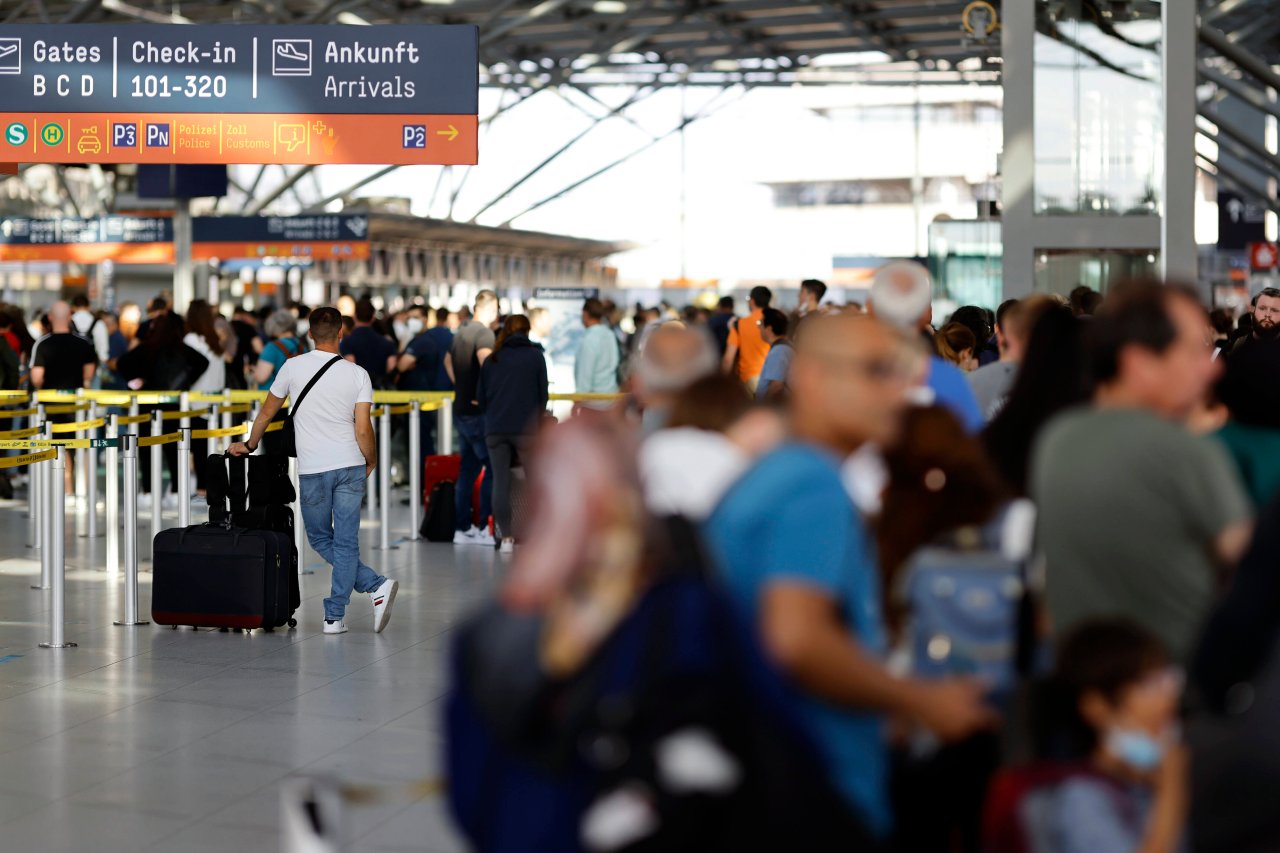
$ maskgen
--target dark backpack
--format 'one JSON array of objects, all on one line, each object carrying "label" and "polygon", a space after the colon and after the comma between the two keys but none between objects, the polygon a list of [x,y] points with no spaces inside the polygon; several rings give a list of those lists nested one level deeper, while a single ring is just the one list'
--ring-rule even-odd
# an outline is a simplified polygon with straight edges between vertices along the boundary
[{"label": "dark backpack", "polygon": [[455,484],[451,481],[436,482],[431,491],[426,510],[420,528],[420,534],[430,542],[452,542],[455,534],[455,521],[456,517],[455,502]]},{"label": "dark backpack", "polygon": [[[469,620],[455,635],[446,718],[446,755],[451,809],[458,825],[479,853],[564,853],[605,848],[588,844],[583,835],[591,814],[628,792],[642,791],[656,822],[643,836],[606,848],[617,853],[747,850],[861,851],[875,848],[861,825],[829,782],[821,759],[793,716],[785,688],[723,592],[703,575],[684,566],[654,583],[581,669],[563,681],[543,676],[538,658],[541,615],[508,612],[495,604]],[[737,772],[731,782],[715,789],[683,790],[665,775],[661,754],[689,736],[719,752]]]}]

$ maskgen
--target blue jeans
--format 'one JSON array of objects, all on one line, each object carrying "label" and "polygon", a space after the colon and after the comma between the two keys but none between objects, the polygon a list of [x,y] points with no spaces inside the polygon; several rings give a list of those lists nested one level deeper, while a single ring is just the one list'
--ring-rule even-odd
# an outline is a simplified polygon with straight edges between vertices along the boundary
[{"label": "blue jeans", "polygon": [[300,476],[300,501],[304,525],[311,547],[332,567],[331,596],[324,600],[326,620],[336,621],[343,618],[353,590],[362,593],[372,592],[385,580],[360,560],[358,539],[366,480],[363,465]]},{"label": "blue jeans", "polygon": [[[489,464],[483,416],[457,415],[454,420],[461,452],[460,472],[456,490],[455,525],[457,530],[464,531],[470,529],[472,516],[472,497],[475,481],[482,469],[487,469]],[[492,513],[492,475],[487,471],[481,488],[480,511],[482,522],[488,519]]]}]

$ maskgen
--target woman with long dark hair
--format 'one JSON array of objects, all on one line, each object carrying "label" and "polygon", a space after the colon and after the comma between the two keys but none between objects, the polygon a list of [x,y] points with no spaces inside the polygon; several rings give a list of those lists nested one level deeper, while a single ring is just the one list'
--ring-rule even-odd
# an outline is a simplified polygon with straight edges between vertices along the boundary
[{"label": "woman with long dark hair", "polygon": [[[221,393],[226,385],[226,363],[223,358],[224,345],[216,325],[216,314],[207,300],[197,299],[190,303],[186,316],[186,334],[182,342],[206,358],[207,368],[189,390],[202,393]],[[208,439],[192,439],[192,457],[195,464],[197,495],[205,495],[204,483],[208,443]],[[194,430],[207,430],[210,424],[206,418],[193,418],[190,424]]]},{"label": "woman with long dark hair", "polygon": [[506,318],[496,339],[494,350],[482,367],[477,396],[484,418],[490,470],[493,477],[493,501],[495,520],[502,537],[501,550],[507,554],[513,550],[515,539],[512,502],[512,471],[518,459],[527,456],[548,401],[548,375],[542,347],[529,340],[531,325],[526,315],[513,315]]},{"label": "woman with long dark hair", "polygon": [[1058,413],[1087,401],[1090,395],[1082,322],[1065,306],[1058,305],[1045,309],[1033,327],[1021,366],[1004,407],[981,434],[988,455],[1011,489],[1020,496],[1028,495],[1028,472],[1032,449],[1044,425]]}]

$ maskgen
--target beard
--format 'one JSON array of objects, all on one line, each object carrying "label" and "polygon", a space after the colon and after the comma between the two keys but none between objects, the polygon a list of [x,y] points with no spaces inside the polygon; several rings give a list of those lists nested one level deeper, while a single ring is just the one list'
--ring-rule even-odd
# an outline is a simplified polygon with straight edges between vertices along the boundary
[{"label": "beard", "polygon": [[1260,324],[1255,327],[1255,336],[1262,340],[1275,340],[1280,337],[1280,326],[1274,322],[1269,322],[1265,324]]}]

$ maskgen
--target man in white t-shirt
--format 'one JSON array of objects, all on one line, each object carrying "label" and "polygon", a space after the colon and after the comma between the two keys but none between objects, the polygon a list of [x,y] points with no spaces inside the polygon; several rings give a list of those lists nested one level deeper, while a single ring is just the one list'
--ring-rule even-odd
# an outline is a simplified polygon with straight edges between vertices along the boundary
[{"label": "man in white t-shirt", "polygon": [[[230,453],[242,456],[256,451],[270,422],[288,397],[296,411],[294,423],[303,520],[311,547],[332,566],[331,596],[325,599],[324,634],[341,634],[348,630],[343,617],[353,591],[370,594],[374,608],[374,630],[379,633],[387,626],[399,582],[380,576],[359,559],[360,510],[367,478],[376,465],[377,447],[371,419],[372,387],[368,372],[339,355],[339,342],[343,332],[342,317],[335,308],[323,307],[311,312],[309,333],[316,349],[287,360],[276,376],[247,441],[231,445]],[[323,370],[323,374],[300,401],[307,384]]]}]

